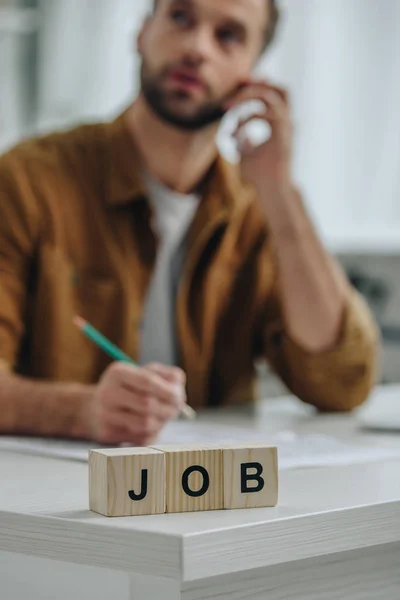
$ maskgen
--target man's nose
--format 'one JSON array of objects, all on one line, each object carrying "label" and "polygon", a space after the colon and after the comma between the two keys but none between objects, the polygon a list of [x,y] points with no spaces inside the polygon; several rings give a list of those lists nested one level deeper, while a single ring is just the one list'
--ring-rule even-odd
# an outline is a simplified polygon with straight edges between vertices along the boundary
[{"label": "man's nose", "polygon": [[212,36],[205,28],[197,28],[196,30],[192,30],[185,38],[184,46],[185,56],[185,61],[193,66],[199,66],[205,62],[209,57],[212,51]]}]

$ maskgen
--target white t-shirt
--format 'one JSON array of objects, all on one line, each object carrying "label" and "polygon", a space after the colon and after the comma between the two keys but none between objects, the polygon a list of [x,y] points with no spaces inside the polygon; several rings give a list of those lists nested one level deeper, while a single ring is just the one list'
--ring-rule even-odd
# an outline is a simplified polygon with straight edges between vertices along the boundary
[{"label": "white t-shirt", "polygon": [[153,214],[153,229],[159,241],[156,264],[145,302],[141,331],[140,352],[140,363],[144,365],[153,362],[158,362],[168,365],[177,365],[175,320],[175,298],[172,268],[179,253],[183,251],[182,244],[195,215],[201,198],[195,194],[181,194],[171,190],[150,176],[146,176],[146,182]]}]

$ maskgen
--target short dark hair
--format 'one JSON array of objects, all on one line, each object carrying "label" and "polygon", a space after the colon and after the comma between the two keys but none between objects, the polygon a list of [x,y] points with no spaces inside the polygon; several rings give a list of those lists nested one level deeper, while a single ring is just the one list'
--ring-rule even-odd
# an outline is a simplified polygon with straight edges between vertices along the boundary
[{"label": "short dark hair", "polygon": [[[270,8],[270,17],[267,29],[266,29],[263,47],[263,52],[271,45],[275,38],[280,18],[280,12],[277,4],[277,0],[267,0]],[[159,0],[153,0],[153,12],[156,8]]]},{"label": "short dark hair", "polygon": [[267,29],[265,33],[265,38],[264,43],[263,50],[266,50],[272,43],[275,39],[280,19],[280,12],[276,0],[268,0],[270,7],[270,17]]}]

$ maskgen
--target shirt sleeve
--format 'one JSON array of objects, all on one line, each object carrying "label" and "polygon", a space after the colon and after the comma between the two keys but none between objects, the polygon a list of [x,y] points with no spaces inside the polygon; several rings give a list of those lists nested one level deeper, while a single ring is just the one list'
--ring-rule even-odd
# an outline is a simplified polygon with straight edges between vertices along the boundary
[{"label": "shirt sleeve", "polygon": [[32,200],[32,195],[28,179],[23,168],[19,167],[18,160],[11,154],[0,158],[0,369],[11,370],[15,367],[17,360],[21,342],[24,336],[28,305],[28,287],[30,268],[34,251],[37,232],[37,217]]},{"label": "shirt sleeve", "polygon": [[316,407],[322,411],[349,411],[362,404],[367,398],[376,381],[378,373],[380,338],[378,330],[371,313],[364,299],[350,285],[343,316],[340,334],[337,341],[333,347],[320,353],[312,353],[303,349],[288,336],[285,330],[281,313],[281,304],[277,295],[269,302],[267,323],[264,328],[264,347],[266,358],[291,392],[303,401]]}]

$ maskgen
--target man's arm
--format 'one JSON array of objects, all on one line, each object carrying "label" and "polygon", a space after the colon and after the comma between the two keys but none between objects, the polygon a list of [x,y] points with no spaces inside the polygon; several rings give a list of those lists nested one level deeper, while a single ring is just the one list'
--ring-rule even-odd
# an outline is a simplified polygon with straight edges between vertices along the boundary
[{"label": "man's arm", "polygon": [[186,399],[184,374],[179,370],[154,364],[140,369],[130,365],[112,364],[97,386],[88,386],[72,383],[60,383],[32,381],[16,375],[20,347],[27,328],[28,298],[27,287],[32,275],[34,256],[40,242],[40,214],[24,158],[24,152],[18,150],[5,157],[0,157],[0,408],[0,433],[96,439],[99,442],[114,444],[129,442],[147,445],[153,441],[166,422],[176,417]]},{"label": "man's arm", "polygon": [[[269,362],[291,392],[304,401],[324,411],[351,410],[364,402],[376,382],[378,373],[379,333],[370,311],[361,296],[351,287],[339,266],[324,250],[304,212],[297,192],[290,192],[286,198],[290,203],[288,210],[284,213],[285,199],[279,205],[279,216],[269,218],[269,231],[268,252],[259,257],[261,262],[266,261],[267,254],[274,265],[275,283],[272,290],[265,290],[260,300],[262,317],[256,328],[256,332],[262,332],[261,345]],[[270,199],[275,199],[271,192]]]},{"label": "man's arm", "polygon": [[70,383],[52,383],[33,381],[17,376],[4,370],[0,371],[0,433],[34,435],[46,437],[60,437],[80,439],[94,439],[101,443],[116,444],[127,442],[142,445],[147,445],[153,442],[162,428],[168,421],[177,417],[186,400],[184,375],[179,369],[155,364],[144,367],[137,367],[120,363],[113,363],[106,371],[98,385],[93,386]]},{"label": "man's arm", "polygon": [[88,425],[87,414],[94,395],[95,387],[76,384],[37,382],[22,378],[2,370],[0,374],[0,432],[8,434],[18,434],[86,439],[91,437]]},{"label": "man's arm", "polygon": [[303,207],[300,196],[294,189],[291,178],[291,161],[293,132],[288,95],[285,90],[263,82],[249,82],[232,101],[232,105],[255,99],[261,101],[265,107],[265,112],[256,116],[265,120],[271,126],[271,138],[255,148],[243,135],[243,127],[248,119],[238,127],[237,136],[242,155],[241,166],[243,175],[255,188],[271,234],[277,260],[285,322],[289,336],[307,351],[320,352],[334,345],[338,337],[348,293],[348,286],[344,275],[324,250]]},{"label": "man's arm", "polygon": [[311,353],[321,353],[334,347],[338,341],[346,307],[350,299],[351,293],[349,284],[340,267],[324,249],[305,211],[299,194],[291,187],[265,183],[258,192],[268,221],[272,244],[274,248],[279,278],[280,295],[287,334],[305,351]]},{"label": "man's arm", "polygon": [[88,432],[82,419],[83,409],[93,394],[91,389],[79,385],[44,383],[26,380],[15,375],[12,370],[17,366],[17,358],[21,342],[25,333],[28,297],[27,288],[33,259],[39,236],[39,215],[27,172],[20,163],[17,151],[15,158],[12,153],[0,158],[0,362],[0,433],[71,437],[88,437]]},{"label": "man's arm", "polygon": [[271,128],[271,138],[256,148],[242,134],[244,122],[239,126],[237,134],[242,155],[241,164],[242,174],[254,187],[258,195],[259,207],[265,217],[269,234],[269,257],[275,268],[275,288],[260,310],[264,316],[260,329],[264,332],[263,345],[268,358],[290,390],[303,400],[324,410],[347,410],[363,403],[375,381],[377,370],[378,333],[370,313],[365,304],[350,286],[343,272],[324,249],[305,211],[300,196],[294,188],[291,176],[291,161],[293,133],[288,96],[283,89],[261,82],[249,82],[240,92],[231,105],[250,100],[260,100],[264,105],[266,111],[256,116],[267,121]]}]

